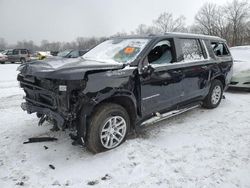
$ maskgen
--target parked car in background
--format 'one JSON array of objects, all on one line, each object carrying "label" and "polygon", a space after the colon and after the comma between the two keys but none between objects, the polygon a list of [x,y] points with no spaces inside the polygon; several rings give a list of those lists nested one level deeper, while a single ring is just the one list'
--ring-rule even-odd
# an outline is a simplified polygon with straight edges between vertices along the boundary
[{"label": "parked car in background", "polygon": [[230,48],[230,50],[234,59],[234,71],[233,76],[230,83],[229,87],[233,89],[237,89],[246,90],[250,91],[250,46],[236,46],[238,47],[234,47]]},{"label": "parked car in background", "polygon": [[50,51],[50,54],[53,56],[57,56],[59,52],[60,51]]},{"label": "parked car in background", "polygon": [[4,54],[0,52],[0,63],[3,64],[8,60],[8,59],[7,55]]},{"label": "parked car in background", "polygon": [[250,46],[238,46],[230,48],[230,50],[234,59],[234,71],[233,76],[231,82],[229,86],[231,89],[235,89],[246,90],[250,91]]},{"label": "parked car in background", "polygon": [[30,54],[29,50],[25,49],[10,49],[12,50],[7,50],[6,56],[7,54],[8,58],[8,61],[12,63],[19,62],[24,63],[30,61]]},{"label": "parked car in background", "polygon": [[124,142],[129,132],[133,131],[195,108],[201,106],[211,109],[216,107],[220,104],[224,91],[229,85],[232,73],[233,61],[225,40],[217,37],[187,34],[169,33],[162,36],[145,36],[114,38],[101,43],[80,58],[54,61],[33,62],[32,64],[24,64],[19,67],[18,81],[25,92],[25,101],[20,107],[29,113],[37,113],[41,125],[45,120],[54,121],[54,125],[62,129],[68,128],[77,130],[77,135],[72,136],[76,143],[81,144],[85,143],[90,152],[97,153],[112,149]]},{"label": "parked car in background", "polygon": [[69,58],[77,58],[85,54],[88,50],[65,50],[63,51],[58,53],[57,55],[58,57]]}]

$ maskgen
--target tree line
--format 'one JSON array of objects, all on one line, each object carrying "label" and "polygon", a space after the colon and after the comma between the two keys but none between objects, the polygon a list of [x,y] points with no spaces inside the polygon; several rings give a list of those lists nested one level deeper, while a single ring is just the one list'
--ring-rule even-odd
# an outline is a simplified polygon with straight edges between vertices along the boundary
[{"label": "tree line", "polygon": [[[140,24],[135,30],[130,32],[131,33],[121,32],[117,33],[111,37],[120,36],[125,36],[130,34],[135,35],[164,34],[168,32],[185,32],[218,36],[227,40],[229,46],[245,45],[250,44],[250,6],[247,0],[232,0],[232,1],[220,6],[216,4],[212,3],[205,3],[198,11],[195,17],[193,25],[189,26],[186,26],[186,18],[183,16],[175,17],[172,13],[166,12],[161,13],[157,18],[152,21],[152,24],[148,25],[144,24]],[[89,49],[101,42],[105,40],[109,37],[93,37],[89,38],[83,37],[77,37],[74,41],[70,42],[50,42],[47,40],[43,40],[39,46],[32,41],[18,41],[15,45],[9,46],[3,38],[0,38],[0,49],[13,48],[25,48],[36,51],[36,50],[51,51],[61,51],[65,49]]]}]

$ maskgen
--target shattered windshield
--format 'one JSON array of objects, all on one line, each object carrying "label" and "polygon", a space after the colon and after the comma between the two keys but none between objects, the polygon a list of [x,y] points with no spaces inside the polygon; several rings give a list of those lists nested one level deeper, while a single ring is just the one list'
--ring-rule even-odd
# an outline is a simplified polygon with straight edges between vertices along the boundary
[{"label": "shattered windshield", "polygon": [[87,60],[91,60],[98,61],[106,63],[130,63],[136,59],[136,58],[139,54],[145,47],[148,43],[150,39],[112,39],[104,42],[100,44],[88,52],[84,55],[82,57]]}]

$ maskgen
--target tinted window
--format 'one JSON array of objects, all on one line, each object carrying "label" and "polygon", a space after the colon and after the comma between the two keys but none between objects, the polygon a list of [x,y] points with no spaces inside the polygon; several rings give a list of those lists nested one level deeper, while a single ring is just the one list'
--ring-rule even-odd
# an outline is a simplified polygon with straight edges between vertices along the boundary
[{"label": "tinted window", "polygon": [[13,55],[18,55],[19,53],[19,51],[17,50],[13,50]]},{"label": "tinted window", "polygon": [[229,52],[225,44],[220,42],[212,42],[211,45],[215,55],[218,56],[225,56],[229,55]]},{"label": "tinted window", "polygon": [[21,54],[27,54],[27,50],[21,50]]},{"label": "tinted window", "polygon": [[152,64],[162,64],[171,63],[173,58],[172,53],[172,49],[171,44],[169,40],[164,40],[162,41],[161,41],[155,45],[148,55],[148,62]]},{"label": "tinted window", "polygon": [[8,50],[8,52],[7,50],[5,54],[8,55],[13,55],[13,51],[12,50]]},{"label": "tinted window", "polygon": [[180,43],[182,51],[183,61],[188,61],[199,60],[203,60],[204,58],[204,56],[202,50],[201,45],[199,41],[200,40],[194,39],[180,39]]}]

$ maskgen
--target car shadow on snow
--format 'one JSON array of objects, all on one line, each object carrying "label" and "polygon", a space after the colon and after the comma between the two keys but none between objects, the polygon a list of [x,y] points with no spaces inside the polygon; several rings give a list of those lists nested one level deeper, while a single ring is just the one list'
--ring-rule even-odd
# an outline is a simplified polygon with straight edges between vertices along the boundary
[{"label": "car shadow on snow", "polygon": [[250,88],[230,88],[225,92],[236,94],[250,94]]}]

